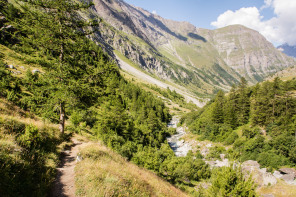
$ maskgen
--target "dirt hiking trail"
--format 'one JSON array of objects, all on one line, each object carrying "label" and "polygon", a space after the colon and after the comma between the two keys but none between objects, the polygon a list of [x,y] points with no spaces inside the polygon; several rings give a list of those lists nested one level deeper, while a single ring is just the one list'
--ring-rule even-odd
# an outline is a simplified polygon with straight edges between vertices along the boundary
[{"label": "dirt hiking trail", "polygon": [[64,151],[64,155],[58,168],[57,169],[57,175],[52,189],[49,196],[52,197],[75,197],[75,173],[74,169],[77,162],[77,155],[82,148],[91,143],[89,142],[81,142],[74,138],[72,138],[73,144],[73,145],[70,150]]}]

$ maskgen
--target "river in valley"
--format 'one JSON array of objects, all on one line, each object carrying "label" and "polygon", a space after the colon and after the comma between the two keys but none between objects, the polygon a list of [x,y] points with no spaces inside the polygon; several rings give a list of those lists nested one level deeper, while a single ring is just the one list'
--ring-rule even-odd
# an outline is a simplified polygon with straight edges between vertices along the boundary
[{"label": "river in valley", "polygon": [[170,146],[174,152],[177,157],[182,157],[186,156],[189,150],[191,150],[191,146],[182,139],[181,138],[186,134],[185,129],[184,127],[178,127],[179,119],[179,117],[175,116],[174,116],[171,121],[168,125],[169,128],[176,128],[176,134],[171,136],[167,138],[167,140]]}]

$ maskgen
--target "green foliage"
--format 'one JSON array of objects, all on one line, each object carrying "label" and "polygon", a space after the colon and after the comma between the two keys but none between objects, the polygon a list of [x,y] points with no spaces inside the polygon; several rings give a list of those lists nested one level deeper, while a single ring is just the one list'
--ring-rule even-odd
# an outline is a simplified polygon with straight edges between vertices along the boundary
[{"label": "green foliage", "polygon": [[234,143],[236,139],[240,138],[239,137],[237,133],[235,132],[233,132],[225,139],[224,144],[226,145],[230,145]]},{"label": "green foliage", "polygon": [[207,158],[215,158],[220,159],[220,154],[226,153],[226,149],[222,146],[215,146],[210,148],[209,147],[209,152],[207,156]]},{"label": "green foliage", "polygon": [[161,148],[157,149],[149,147],[146,147],[140,151],[138,151],[133,158],[132,161],[138,165],[142,166],[146,168],[154,171],[166,179],[173,183],[183,184],[189,181],[198,181],[209,177],[210,173],[208,165],[206,165],[204,161],[200,159],[194,159],[193,154],[188,154],[187,157],[176,157],[171,149],[168,144],[164,145],[164,143]]},{"label": "green foliage", "polygon": [[273,151],[266,151],[268,152],[263,152],[258,155],[257,159],[261,166],[262,167],[271,167],[276,169],[280,167],[285,165],[290,164],[289,160],[285,157],[282,155],[280,155]]},{"label": "green foliage", "polygon": [[[227,145],[234,145],[230,153],[231,157],[243,161],[251,159],[256,160],[262,165],[268,167],[278,167],[282,165],[295,165],[295,157],[293,151],[296,145],[295,138],[296,97],[293,96],[296,89],[295,83],[295,79],[283,82],[277,78],[272,82],[268,81],[253,87],[247,87],[246,81],[242,78],[240,84],[236,87],[234,86],[228,95],[224,96],[222,91],[218,92],[217,96],[202,109],[196,112],[184,116],[182,121],[186,123],[192,132],[201,135],[201,139],[206,139],[218,142],[223,142]],[[280,159],[282,162],[273,162],[272,157]],[[241,130],[242,138],[239,138],[238,134]],[[232,129],[238,129],[234,133]]]},{"label": "green foliage", "polygon": [[242,129],[242,136],[245,136],[250,139],[250,138],[254,138],[255,136],[260,134],[260,129],[261,128],[257,127],[252,128],[244,127]]},{"label": "green foliage", "polygon": [[[0,177],[1,175],[0,184],[0,190],[1,196],[45,196],[54,179],[59,156],[59,150],[58,146],[64,141],[55,133],[59,133],[49,128],[45,128],[41,130],[32,125],[25,124],[16,120],[8,119],[0,119]],[[7,140],[8,134],[14,141]]]},{"label": "green foliage", "polygon": [[237,167],[238,168],[227,167],[223,167],[221,168],[217,168],[213,173],[212,177],[213,181],[212,180],[212,185],[209,189],[209,196],[216,197],[234,196],[249,197],[257,196],[255,191],[256,187],[255,183],[254,182],[251,177],[245,179],[243,174],[241,168]]},{"label": "green foliage", "polygon": [[29,151],[32,151],[34,149],[38,149],[40,145],[40,141],[41,141],[38,129],[34,126],[32,125],[28,125],[27,127],[26,125],[25,132],[23,134],[18,137],[18,142],[21,146]]}]

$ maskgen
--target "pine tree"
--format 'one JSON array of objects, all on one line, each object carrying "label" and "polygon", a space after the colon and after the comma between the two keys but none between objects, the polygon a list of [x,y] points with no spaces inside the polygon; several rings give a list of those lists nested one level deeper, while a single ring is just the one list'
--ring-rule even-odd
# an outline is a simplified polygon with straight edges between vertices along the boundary
[{"label": "pine tree", "polygon": [[224,104],[225,102],[224,93],[223,91],[219,91],[216,96],[213,109],[212,114],[212,116],[213,122],[218,123],[223,123],[224,121]]},{"label": "pine tree", "polygon": [[242,125],[247,123],[249,118],[250,104],[250,102],[248,94],[248,90],[247,83],[246,79],[242,77],[240,83],[238,87],[238,121],[239,125]]},{"label": "pine tree", "polygon": [[237,126],[237,112],[236,114],[238,98],[237,97],[236,88],[237,87],[233,86],[226,100],[226,102],[224,108],[224,121],[225,123],[230,125],[233,129],[234,128]]},{"label": "pine tree", "polygon": [[15,22],[15,24],[22,34],[24,35],[21,40],[21,49],[35,55],[37,59],[43,59],[39,63],[47,68],[44,77],[46,79],[48,88],[45,92],[50,99],[49,105],[54,109],[53,105],[58,105],[60,117],[59,120],[60,130],[63,135],[64,129],[66,113],[66,108],[67,104],[77,102],[77,90],[80,84],[78,82],[86,69],[86,65],[82,62],[85,44],[85,36],[91,32],[85,28],[97,24],[93,21],[91,22],[87,22],[81,19],[78,13],[79,10],[88,8],[92,4],[86,4],[74,3],[74,1],[66,0],[61,0],[57,1],[53,0],[31,0],[22,2],[25,4],[20,4],[23,11],[23,17]]}]

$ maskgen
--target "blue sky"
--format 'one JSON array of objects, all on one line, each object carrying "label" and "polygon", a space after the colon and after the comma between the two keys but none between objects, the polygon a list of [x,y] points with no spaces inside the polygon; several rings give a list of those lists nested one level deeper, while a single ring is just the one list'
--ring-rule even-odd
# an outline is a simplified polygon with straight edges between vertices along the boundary
[{"label": "blue sky", "polygon": [[[158,15],[159,15],[167,19],[171,19],[179,21],[187,21],[198,27],[212,29],[216,27],[211,26],[211,22],[215,21],[218,17],[221,14],[228,10],[237,10],[243,7],[254,7],[261,8],[264,4],[264,0],[124,0],[128,3],[145,9],[151,12],[156,11]],[[269,18],[274,15],[271,9],[265,9],[264,12],[265,18]]]},{"label": "blue sky", "polygon": [[296,0],[124,0],[125,2],[145,9],[151,12],[155,12],[163,18],[181,21],[187,21],[198,27],[210,29],[218,28],[233,24],[241,24],[258,31],[265,36],[268,40],[276,45],[284,43],[288,43],[292,45],[296,44],[296,18]]}]

